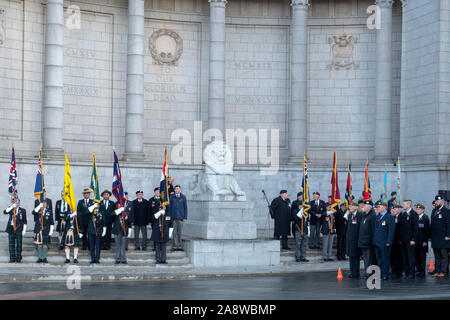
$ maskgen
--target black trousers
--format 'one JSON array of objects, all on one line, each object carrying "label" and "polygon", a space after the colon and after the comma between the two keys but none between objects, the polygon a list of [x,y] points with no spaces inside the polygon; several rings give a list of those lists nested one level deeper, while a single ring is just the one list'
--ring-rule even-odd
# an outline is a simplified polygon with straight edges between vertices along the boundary
[{"label": "black trousers", "polygon": [[416,254],[415,256],[417,272],[424,273],[425,273],[426,265],[426,255],[428,251],[428,246],[423,247],[423,245],[421,244],[417,244],[415,248]]},{"label": "black trousers", "polygon": [[373,256],[373,251],[375,251],[371,248],[362,248],[362,252],[364,263],[364,273],[367,274],[367,268],[374,263]]},{"label": "black trousers", "polygon": [[[287,236],[281,236],[281,245],[283,249],[288,247],[288,241]],[[274,239],[279,240],[280,238],[280,236],[274,236]]]},{"label": "black trousers", "polygon": [[86,249],[87,248],[89,249],[88,233],[88,224],[84,224],[80,226],[83,235],[82,240],[82,249]]},{"label": "black trousers", "polygon": [[360,258],[359,256],[355,257],[356,256],[350,256],[349,258],[350,270],[350,274],[354,276],[359,276],[360,274]]},{"label": "black trousers", "polygon": [[415,274],[415,246],[411,246],[408,242],[407,244],[403,243],[402,244],[402,254],[404,270],[403,270],[406,276],[412,275],[413,277]]},{"label": "black trousers", "polygon": [[167,243],[165,242],[154,242],[156,246],[156,251],[155,256],[156,262],[166,262],[166,247]]},{"label": "black trousers", "polygon": [[402,276],[403,270],[403,269],[402,247],[399,243],[392,245],[391,256],[391,270],[394,275],[398,278]]},{"label": "black trousers", "polygon": [[337,231],[337,257],[338,259],[343,258],[345,258],[346,249],[345,246],[346,240],[346,236],[345,229],[343,232],[339,231],[338,233]]},{"label": "black trousers", "polygon": [[449,263],[448,250],[450,249],[444,248],[433,248],[433,250],[435,258],[435,269],[437,273],[441,273],[448,274],[449,272]]},{"label": "black trousers", "polygon": [[102,239],[102,250],[109,250],[111,246],[112,232],[112,223],[111,223],[106,226],[106,233],[104,237]]}]

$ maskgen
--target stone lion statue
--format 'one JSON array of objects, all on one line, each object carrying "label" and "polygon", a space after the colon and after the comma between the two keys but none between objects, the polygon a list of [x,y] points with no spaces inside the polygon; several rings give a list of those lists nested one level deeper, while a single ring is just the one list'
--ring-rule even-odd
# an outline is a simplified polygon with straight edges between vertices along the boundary
[{"label": "stone lion statue", "polygon": [[191,182],[192,195],[198,197],[204,198],[205,197],[209,198],[208,200],[219,201],[246,201],[246,195],[240,188],[235,179],[233,172],[233,161],[229,147],[221,141],[215,141],[209,144],[208,144],[204,151],[205,171],[197,175],[194,175]]}]

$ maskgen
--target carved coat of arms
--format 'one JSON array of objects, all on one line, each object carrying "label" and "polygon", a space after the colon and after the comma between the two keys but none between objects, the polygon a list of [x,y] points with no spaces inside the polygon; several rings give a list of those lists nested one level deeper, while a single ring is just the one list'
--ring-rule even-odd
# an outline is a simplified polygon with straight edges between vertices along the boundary
[{"label": "carved coat of arms", "polygon": [[357,43],[358,39],[357,37],[346,35],[345,33],[338,36],[330,36],[328,39],[328,43],[331,44],[331,63],[327,66],[329,70],[336,69],[334,70],[347,69],[358,69],[359,66],[357,62],[355,57],[356,53],[356,48],[355,44]]}]

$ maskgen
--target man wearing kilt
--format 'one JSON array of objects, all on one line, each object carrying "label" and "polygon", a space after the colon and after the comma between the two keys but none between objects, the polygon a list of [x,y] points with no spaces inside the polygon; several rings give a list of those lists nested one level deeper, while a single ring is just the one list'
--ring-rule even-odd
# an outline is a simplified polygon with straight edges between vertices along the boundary
[{"label": "man wearing kilt", "polygon": [[[34,214],[35,225],[34,229],[35,237],[34,241],[36,245],[37,243],[38,257],[37,263],[48,263],[47,258],[48,247],[50,243],[50,239],[54,228],[54,224],[53,215],[51,211],[47,206],[47,199],[45,199],[32,211],[33,216]],[[41,214],[41,207],[42,209],[42,217]],[[41,217],[43,218],[41,223]]]},{"label": "man wearing kilt", "polygon": [[10,264],[15,262],[20,263],[22,258],[22,236],[25,235],[26,229],[27,227],[26,210],[20,207],[20,202],[18,199],[16,203],[13,204],[5,210],[4,209],[4,214],[8,214],[9,218],[5,232],[6,231],[8,234],[9,246],[10,260]]},{"label": "man wearing kilt", "polygon": [[81,223],[81,219],[76,212],[72,213],[69,208],[69,211],[65,211],[63,214],[64,223],[64,227],[61,242],[61,246],[64,246],[65,248],[66,259],[65,259],[64,263],[70,263],[70,247],[73,246],[74,250],[74,258],[73,263],[77,264],[78,262],[77,258],[79,250],[80,243],[83,236],[80,229]]},{"label": "man wearing kilt", "polygon": [[[66,213],[70,213],[70,209],[68,204],[63,198],[62,200],[58,200],[56,203],[55,210],[55,221],[57,224],[56,231],[58,232],[58,236],[60,245],[59,246],[59,250],[60,250],[64,249],[64,245],[62,243],[62,236],[65,229],[66,217]],[[64,195],[64,191],[62,191],[60,195]]]}]

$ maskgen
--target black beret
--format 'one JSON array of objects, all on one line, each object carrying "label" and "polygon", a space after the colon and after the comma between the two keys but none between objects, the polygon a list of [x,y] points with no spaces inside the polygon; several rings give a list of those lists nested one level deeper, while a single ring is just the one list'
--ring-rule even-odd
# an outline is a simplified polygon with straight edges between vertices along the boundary
[{"label": "black beret", "polygon": [[124,192],[124,195],[128,195],[128,192]]},{"label": "black beret", "polygon": [[320,196],[320,193],[316,191],[312,193],[314,194],[312,195],[316,194]]},{"label": "black beret", "polygon": [[435,196],[435,200],[445,200],[443,196],[440,195],[436,195],[438,196]]},{"label": "black beret", "polygon": [[137,192],[136,190],[136,195],[140,193],[144,194],[143,193],[143,191],[142,190],[138,190]]},{"label": "black beret", "polygon": [[157,186],[154,190],[155,193],[157,190],[160,190],[159,186],[158,188]]},{"label": "black beret", "polygon": [[303,195],[303,192],[298,192],[297,195],[298,198],[300,196]]},{"label": "black beret", "polygon": [[281,194],[287,193],[287,190],[284,190],[284,189],[280,191],[280,195]]},{"label": "black beret", "polygon": [[395,192],[397,191],[393,191],[392,193],[391,191],[391,196],[398,194]]},{"label": "black beret", "polygon": [[362,203],[373,206],[373,202],[370,200],[364,200],[364,202]]}]

